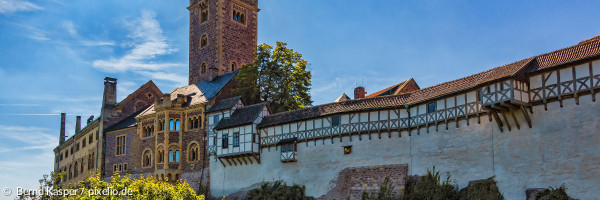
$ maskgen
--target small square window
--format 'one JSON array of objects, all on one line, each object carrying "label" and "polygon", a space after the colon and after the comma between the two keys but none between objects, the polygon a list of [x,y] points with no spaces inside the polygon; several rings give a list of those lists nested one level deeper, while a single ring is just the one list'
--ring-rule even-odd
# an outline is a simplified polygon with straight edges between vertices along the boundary
[{"label": "small square window", "polygon": [[342,147],[344,148],[344,154],[350,154],[352,151],[352,146],[346,146]]},{"label": "small square window", "polygon": [[332,126],[336,126],[340,125],[341,117],[339,116],[335,116],[333,117],[332,118]]},{"label": "small square window", "polygon": [[432,113],[436,111],[436,102],[431,103],[427,104],[427,113]]}]

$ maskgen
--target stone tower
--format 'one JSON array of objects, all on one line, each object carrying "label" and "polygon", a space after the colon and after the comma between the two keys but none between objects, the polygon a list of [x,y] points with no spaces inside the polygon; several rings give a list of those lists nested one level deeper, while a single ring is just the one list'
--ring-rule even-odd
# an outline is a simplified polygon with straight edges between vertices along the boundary
[{"label": "stone tower", "polygon": [[245,64],[253,62],[253,55],[256,51],[257,35],[257,14],[259,10],[257,7],[257,0],[191,0],[188,9],[190,13],[189,70],[189,84],[209,79],[210,76],[209,69],[213,68],[218,70],[218,75],[229,73],[236,70]]}]

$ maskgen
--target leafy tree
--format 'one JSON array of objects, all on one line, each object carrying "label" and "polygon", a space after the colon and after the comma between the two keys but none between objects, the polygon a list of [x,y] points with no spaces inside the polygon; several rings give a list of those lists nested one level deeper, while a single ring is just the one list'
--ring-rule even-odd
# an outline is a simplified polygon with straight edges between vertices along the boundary
[{"label": "leafy tree", "polygon": [[[57,174],[53,173],[50,180],[46,174],[40,181],[41,188],[50,187],[54,187],[51,189],[75,189],[78,191],[73,195],[67,195],[65,196],[44,194],[39,196],[21,197],[32,199],[65,199],[69,200],[92,199],[168,199],[205,200],[203,195],[198,196],[192,188],[184,181],[179,180],[175,183],[171,183],[157,180],[151,176],[146,177],[142,176],[135,179],[128,176],[124,176],[114,175],[110,182],[104,182],[99,174],[94,175],[83,181],[73,184],[66,185],[58,184],[60,179],[64,174]],[[108,193],[103,193],[103,191],[108,191]]]},{"label": "leafy tree", "polygon": [[275,113],[285,111],[293,110],[310,106],[312,102],[310,94],[311,78],[311,72],[307,71],[307,61],[302,58],[302,54],[296,52],[292,49],[287,48],[287,44],[282,42],[277,42],[275,48],[267,44],[262,44],[258,45],[255,61],[253,63],[246,65],[241,69],[236,78],[238,81],[239,87],[233,90],[233,94],[241,95],[244,102],[248,104],[253,104],[261,102],[267,102],[271,111]]}]

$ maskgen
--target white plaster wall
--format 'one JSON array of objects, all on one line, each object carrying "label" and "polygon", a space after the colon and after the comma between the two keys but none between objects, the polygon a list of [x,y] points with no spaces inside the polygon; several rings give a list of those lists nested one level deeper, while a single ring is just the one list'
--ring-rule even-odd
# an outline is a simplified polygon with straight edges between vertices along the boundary
[{"label": "white plaster wall", "polygon": [[[515,113],[521,127],[518,131],[511,116],[507,115],[512,132],[505,125],[504,132],[500,132],[495,121],[489,121],[487,116],[481,115],[481,124],[477,124],[477,118],[470,118],[470,126],[464,120],[460,120],[460,128],[456,128],[454,122],[449,122],[447,131],[444,124],[440,124],[438,133],[433,126],[429,126],[430,134],[423,127],[418,135],[414,129],[410,138],[405,131],[400,138],[396,132],[389,139],[386,133],[382,133],[382,139],[363,137],[361,141],[356,134],[351,141],[346,136],[341,143],[338,138],[330,139],[298,143],[297,163],[280,163],[280,151],[274,147],[262,149],[260,164],[225,167],[213,157],[210,162],[211,191],[215,196],[226,195],[240,189],[262,181],[272,181],[281,179],[287,182],[305,185],[309,196],[319,197],[334,187],[338,172],[348,167],[409,163],[409,174],[423,175],[433,165],[444,173],[449,172],[460,188],[466,187],[469,181],[488,178],[495,175],[500,190],[507,199],[524,199],[526,188],[557,186],[565,183],[572,198],[593,199],[599,197],[600,175],[600,123],[598,102],[592,102],[590,95],[580,96],[580,105],[576,105],[574,99],[565,99],[563,109],[556,103],[550,103],[546,112],[541,104],[534,107],[532,117],[533,128],[528,127],[521,112]],[[342,146],[352,144],[352,153],[344,156]]]}]

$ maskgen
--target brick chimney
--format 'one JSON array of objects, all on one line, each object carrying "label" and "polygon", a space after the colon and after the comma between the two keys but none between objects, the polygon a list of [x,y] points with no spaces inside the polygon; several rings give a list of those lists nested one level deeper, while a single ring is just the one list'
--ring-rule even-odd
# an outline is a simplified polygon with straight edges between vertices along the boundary
[{"label": "brick chimney", "polygon": [[354,99],[366,98],[365,97],[365,95],[368,93],[365,90],[365,88],[361,86],[359,86],[354,89]]},{"label": "brick chimney", "polygon": [[212,67],[210,68],[209,69],[209,81],[212,81],[218,77],[218,69],[216,67]]},{"label": "brick chimney", "polygon": [[81,116],[76,116],[76,120],[75,133],[79,132],[81,129]]},{"label": "brick chimney", "polygon": [[113,124],[114,124],[113,119],[115,117],[118,115],[117,111],[115,108],[116,103],[117,87],[117,80],[116,78],[106,77],[104,80],[104,88],[102,106],[101,115],[103,123],[103,128],[106,128]]},{"label": "brick chimney", "polygon": [[63,142],[64,143],[66,135],[65,137],[65,125],[66,117],[66,113],[61,113],[61,124],[60,129],[59,144],[60,146]]}]

